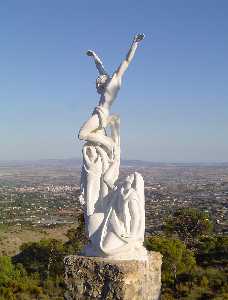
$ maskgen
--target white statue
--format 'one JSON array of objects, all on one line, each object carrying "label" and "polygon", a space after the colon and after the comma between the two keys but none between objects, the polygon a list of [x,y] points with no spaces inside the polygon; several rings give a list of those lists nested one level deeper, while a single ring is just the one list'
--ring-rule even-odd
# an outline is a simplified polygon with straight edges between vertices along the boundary
[{"label": "white statue", "polygon": [[[110,115],[110,108],[121,86],[122,77],[133,57],[140,41],[144,40],[144,34],[139,34],[134,37],[133,42],[125,59],[111,77],[106,72],[100,59],[94,51],[87,51],[87,55],[93,57],[97,68],[99,72],[99,76],[96,82],[97,92],[101,95],[99,104],[94,110],[88,121],[84,123],[79,133],[79,139],[87,141],[83,147],[83,163],[81,175],[81,192],[80,201],[84,206],[85,215],[87,230],[90,242],[86,247],[84,251],[84,255],[110,257],[114,259],[138,259],[142,260],[146,259],[146,253],[145,249],[142,245],[144,238],[145,225],[144,192],[144,183],[141,175],[137,173],[128,176],[122,185],[116,184],[119,175],[120,157],[120,134],[119,129],[120,121],[118,115]],[[110,137],[107,133],[107,128],[110,128]]]},{"label": "white statue", "polygon": [[121,86],[123,74],[124,74],[133,58],[136,50],[140,41],[144,39],[144,34],[139,34],[134,37],[133,42],[127,55],[125,59],[114,73],[111,78],[104,69],[103,65],[100,59],[94,51],[87,51],[87,55],[93,57],[97,68],[99,73],[99,77],[97,78],[96,83],[97,92],[101,95],[100,98],[99,105],[95,109],[92,115],[88,121],[84,124],[80,130],[79,135],[79,139],[88,141],[93,143],[98,144],[103,146],[109,150],[109,152],[112,152],[114,147],[114,143],[112,139],[104,134],[104,130],[112,118],[112,116],[109,117],[109,112],[112,104],[116,97],[119,90]]}]

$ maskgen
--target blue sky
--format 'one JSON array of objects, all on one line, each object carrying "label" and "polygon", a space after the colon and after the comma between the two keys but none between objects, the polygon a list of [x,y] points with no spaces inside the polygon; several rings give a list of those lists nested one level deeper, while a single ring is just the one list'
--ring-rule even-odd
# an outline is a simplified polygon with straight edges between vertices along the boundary
[{"label": "blue sky", "polygon": [[0,160],[80,157],[82,144],[75,137],[82,123],[88,118],[98,101],[98,96],[95,89],[96,70],[92,62],[85,54],[86,49],[94,49],[103,59],[105,66],[112,73],[124,57],[135,33],[144,32],[146,36],[124,78],[122,88],[112,110],[121,116],[122,158],[170,162],[228,161],[228,1],[196,0],[186,1],[180,0],[142,1],[93,1],[27,0],[13,1],[9,0],[0,2]]}]

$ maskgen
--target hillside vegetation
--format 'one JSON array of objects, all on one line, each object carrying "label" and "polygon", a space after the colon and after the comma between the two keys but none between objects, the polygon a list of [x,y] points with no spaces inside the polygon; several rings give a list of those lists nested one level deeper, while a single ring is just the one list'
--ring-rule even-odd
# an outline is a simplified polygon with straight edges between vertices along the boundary
[{"label": "hillside vegetation", "polygon": [[[202,300],[224,300],[228,299],[228,237],[223,235],[216,235],[213,230],[213,225],[206,214],[194,209],[182,209],[176,211],[173,215],[168,217],[163,227],[163,234],[150,236],[145,241],[145,245],[149,251],[151,250],[161,252],[163,256],[162,275],[162,300],[182,299],[191,300],[195,299]],[[0,257],[0,300],[47,300],[52,299],[59,300],[63,300],[65,287],[64,282],[64,272],[63,259],[66,255],[78,253],[87,242],[85,237],[83,216],[81,216],[74,228],[69,228],[66,234],[66,239],[54,239],[47,235],[45,238],[39,241],[32,241],[23,243],[20,247],[20,251],[14,256],[5,255]]]}]

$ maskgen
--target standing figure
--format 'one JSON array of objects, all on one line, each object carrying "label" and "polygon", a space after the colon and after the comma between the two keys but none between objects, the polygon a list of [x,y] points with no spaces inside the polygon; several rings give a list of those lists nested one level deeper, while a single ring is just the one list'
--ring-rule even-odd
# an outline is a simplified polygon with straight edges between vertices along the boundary
[{"label": "standing figure", "polygon": [[116,97],[119,90],[121,86],[123,74],[124,74],[133,58],[136,50],[140,41],[144,40],[144,34],[137,34],[134,38],[132,44],[128,53],[125,59],[111,77],[107,73],[104,68],[102,62],[95,52],[91,50],[87,51],[87,55],[93,57],[94,60],[99,73],[99,76],[96,81],[96,88],[99,95],[100,93],[100,100],[98,105],[95,109],[88,121],[86,121],[80,130],[78,135],[79,139],[94,143],[97,145],[103,146],[111,153],[112,153],[114,146],[113,140],[105,134],[105,129],[112,118],[112,116],[109,117],[109,112],[112,104]]}]

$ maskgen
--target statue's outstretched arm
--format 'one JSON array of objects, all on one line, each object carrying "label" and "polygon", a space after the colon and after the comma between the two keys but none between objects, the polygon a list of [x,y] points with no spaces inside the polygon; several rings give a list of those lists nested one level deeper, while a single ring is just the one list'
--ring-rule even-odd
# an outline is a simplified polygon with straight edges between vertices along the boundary
[{"label": "statue's outstretched arm", "polygon": [[122,77],[124,73],[127,69],[135,54],[135,52],[138,46],[139,42],[143,40],[145,36],[144,34],[137,34],[134,38],[131,46],[127,54],[125,59],[120,65],[116,71],[115,73],[121,78]]},{"label": "statue's outstretched arm", "polygon": [[101,60],[95,52],[91,50],[88,50],[86,54],[89,56],[93,57],[94,61],[100,75],[105,75],[109,74],[105,71],[103,64]]}]

